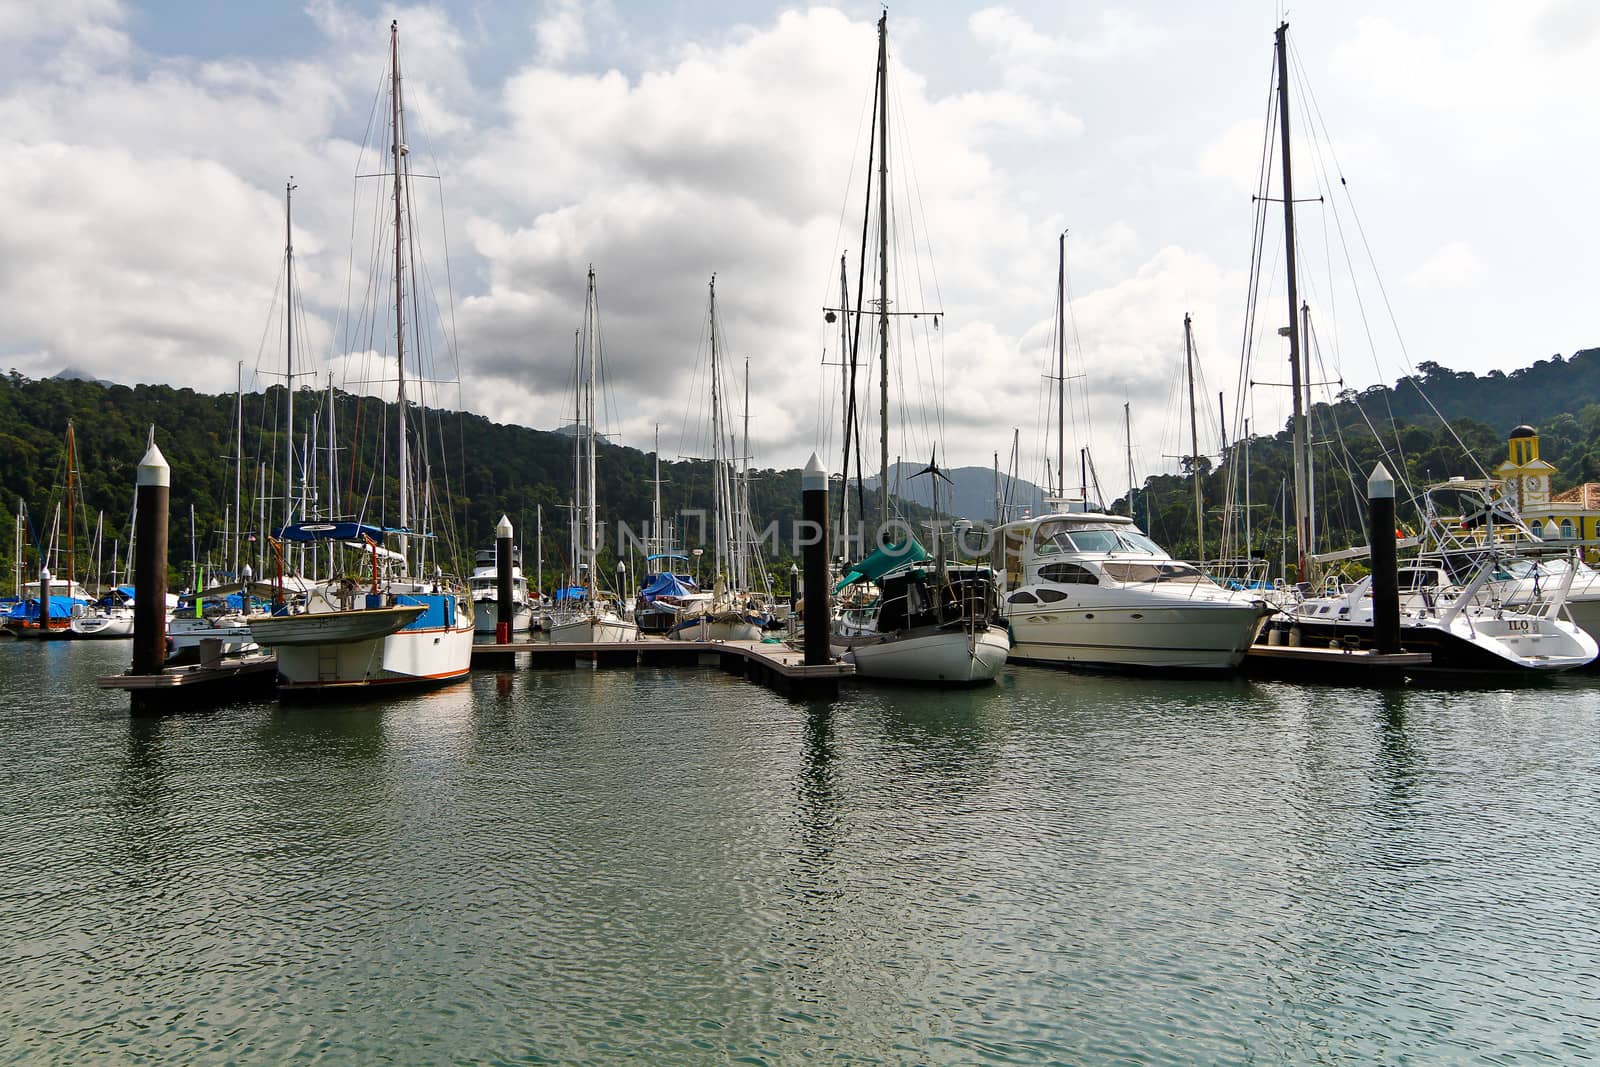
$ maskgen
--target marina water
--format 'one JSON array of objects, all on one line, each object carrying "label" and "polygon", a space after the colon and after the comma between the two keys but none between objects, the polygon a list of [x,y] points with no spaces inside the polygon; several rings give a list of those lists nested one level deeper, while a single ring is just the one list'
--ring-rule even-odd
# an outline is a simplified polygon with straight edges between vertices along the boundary
[{"label": "marina water", "polygon": [[474,675],[467,685],[386,705],[298,707],[261,703],[166,719],[130,720],[121,696],[95,691],[92,678],[124,667],[125,644],[2,644],[0,903],[0,1062],[576,1062],[1343,1063],[1580,1061],[1594,1055],[1600,968],[1600,681],[1572,677],[1543,688],[1489,692],[1346,690],[1236,681],[1126,681],[1012,667],[993,688],[953,692],[856,688],[832,705],[794,703],[715,670],[563,670]]}]

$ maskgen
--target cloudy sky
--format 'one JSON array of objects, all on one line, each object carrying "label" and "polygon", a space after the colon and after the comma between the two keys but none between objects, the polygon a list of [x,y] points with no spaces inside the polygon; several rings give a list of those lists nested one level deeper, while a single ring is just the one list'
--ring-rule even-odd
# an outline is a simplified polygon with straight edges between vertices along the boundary
[{"label": "cloudy sky", "polygon": [[[345,380],[359,371],[342,327],[360,244],[359,152],[384,71],[388,20],[399,18],[414,162],[442,180],[419,193],[448,237],[462,405],[495,419],[549,429],[569,419],[572,342],[591,262],[602,292],[611,433],[645,449],[658,422],[667,455],[703,441],[705,284],[714,270],[728,355],[751,366],[751,437],[758,463],[789,466],[836,442],[836,340],[821,311],[837,300],[838,255],[857,252],[878,6],[792,7],[768,3],[477,0],[403,7],[357,0],[219,5],[199,0],[0,0],[0,308],[0,365],[41,377],[69,366],[117,380],[231,389],[237,361],[267,367],[282,242],[282,184],[295,175],[297,251],[309,360]],[[954,461],[986,465],[1018,435],[1024,476],[1039,476],[1059,232],[1069,230],[1071,451],[1088,444],[1109,487],[1124,482],[1123,403],[1130,404],[1139,472],[1171,467],[1180,448],[1182,316],[1193,313],[1205,395],[1202,449],[1216,450],[1216,393],[1224,390],[1230,437],[1241,414],[1260,429],[1282,425],[1282,389],[1239,390],[1255,189],[1280,4],[986,2],[914,4],[890,10],[895,218],[917,237],[898,239],[896,304],[941,311],[939,328],[897,374],[895,454],[921,455],[936,424]],[[1600,7],[1584,0],[1397,4],[1343,0],[1291,8],[1299,197],[1305,271],[1326,377],[1362,388],[1426,359],[1482,373],[1600,344],[1594,306]],[[1272,218],[1253,379],[1281,382],[1282,266]]]}]

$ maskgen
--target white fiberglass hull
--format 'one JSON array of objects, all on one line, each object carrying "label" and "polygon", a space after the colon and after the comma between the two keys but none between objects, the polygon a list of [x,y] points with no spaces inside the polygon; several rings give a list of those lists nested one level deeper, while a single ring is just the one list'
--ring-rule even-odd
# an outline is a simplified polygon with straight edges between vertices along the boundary
[{"label": "white fiberglass hull", "polygon": [[[474,602],[474,622],[475,632],[481,634],[493,634],[497,633],[498,617],[498,601],[494,599],[481,599]],[[514,604],[511,628],[513,633],[530,631],[533,627],[535,613],[531,604],[523,602]]]},{"label": "white fiberglass hull", "polygon": [[322,613],[274,618],[256,626],[258,640],[277,651],[280,693],[329,693],[364,689],[376,691],[394,687],[436,685],[462,680],[470,672],[474,630],[468,601],[448,594],[412,594],[399,607]]},{"label": "white fiberglass hull", "polygon": [[638,638],[638,628],[633,622],[625,620],[610,612],[573,616],[554,616],[545,624],[550,643],[580,644],[629,642]]},{"label": "white fiberglass hull", "polygon": [[209,639],[220,640],[222,653],[230,655],[259,650],[249,623],[251,616],[232,614],[211,619],[188,616],[170,616],[167,625],[168,643],[172,657],[183,657],[197,654],[203,641]]},{"label": "white fiberglass hull", "polygon": [[1008,615],[1013,639],[1012,661],[1027,664],[1127,670],[1192,671],[1227,671],[1238,667],[1258,628],[1263,611],[1255,604],[1202,601],[1168,606],[1142,604],[1121,608],[1098,605],[1064,609],[1055,604],[1023,609],[1012,607]]},{"label": "white fiberglass hull", "polygon": [[844,660],[855,664],[857,676],[872,679],[925,683],[974,684],[992,681],[1007,662],[1009,643],[1005,630],[993,627],[970,634],[962,629],[915,632],[879,639],[854,639],[839,649]]},{"label": "white fiberglass hull", "polygon": [[763,635],[761,627],[735,612],[727,612],[712,616],[702,615],[683,620],[668,635],[672,640],[687,641],[762,641]]},{"label": "white fiberglass hull", "polygon": [[87,615],[75,618],[70,622],[73,639],[123,639],[132,637],[134,630],[134,619],[131,612],[116,612],[118,613]]}]

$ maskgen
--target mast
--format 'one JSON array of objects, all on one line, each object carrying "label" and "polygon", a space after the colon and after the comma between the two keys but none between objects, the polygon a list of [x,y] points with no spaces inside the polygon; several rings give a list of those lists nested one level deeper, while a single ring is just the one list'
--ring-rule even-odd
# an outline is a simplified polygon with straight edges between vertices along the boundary
[{"label": "mast", "polygon": [[845,424],[843,436],[843,460],[844,470],[840,481],[841,493],[839,528],[839,554],[841,558],[847,556],[849,543],[848,476],[850,444],[852,436],[851,420],[854,410],[851,404],[853,360],[850,351],[850,310],[846,255],[841,253],[840,262],[841,305],[840,326],[840,354],[842,387],[841,402],[841,415]]},{"label": "mast", "polygon": [[[396,327],[399,508],[398,525],[403,529],[408,528],[410,519],[409,447],[407,437],[407,404],[405,388],[403,250],[404,239],[402,169],[407,150],[403,140],[401,124],[402,98],[398,59],[398,38],[397,19],[391,22],[391,114],[395,245],[394,262]],[[402,558],[407,556],[407,538],[403,535],[399,538]]]},{"label": "mast", "polygon": [[750,479],[749,424],[750,420],[749,399],[749,357],[745,361],[743,436],[740,459],[740,472],[739,505],[736,517],[738,586],[741,593],[749,591],[749,580],[746,537],[745,528],[750,511],[749,491]]},{"label": "mast", "polygon": [[[582,327],[574,331],[574,456],[574,486],[571,511],[569,517],[569,537],[571,548],[572,584],[576,584],[581,563],[580,532],[584,494],[583,483],[583,370],[581,340]],[[588,313],[588,295],[586,294],[585,321]]]},{"label": "mast", "polygon": [[880,374],[880,531],[888,526],[889,416],[888,385],[889,302],[887,161],[888,157],[887,90],[887,14],[886,9],[879,22],[878,90],[879,146],[879,246],[880,266],[879,289]]},{"label": "mast", "polygon": [[727,552],[725,511],[726,505],[724,485],[726,474],[722,457],[723,440],[720,401],[720,371],[718,363],[718,351],[715,302],[715,277],[713,273],[709,285],[710,369],[712,396],[713,497],[714,535],[713,541],[714,557],[712,576],[713,589],[723,574]]},{"label": "mast", "polygon": [[292,193],[296,187],[291,176],[286,182],[285,199],[285,309],[286,411],[284,489],[284,526],[288,525],[293,519],[294,450],[293,445],[294,409],[293,310]]},{"label": "mast", "polygon": [[1200,459],[1198,444],[1197,415],[1195,392],[1194,360],[1191,316],[1186,313],[1184,321],[1186,352],[1186,360],[1191,428],[1191,471],[1194,499],[1197,545],[1197,560],[1204,560],[1203,502],[1202,497]]},{"label": "mast", "polygon": [[586,552],[588,556],[588,602],[591,608],[595,605],[598,592],[598,549],[596,491],[596,465],[597,429],[595,419],[595,393],[597,381],[597,363],[599,355],[598,328],[598,307],[594,270],[591,263],[588,274],[589,304],[588,328],[589,332],[587,378],[585,394],[585,413],[587,418],[588,444],[586,455],[586,474],[587,494],[585,521]]},{"label": "mast", "polygon": [[239,563],[240,528],[243,520],[242,503],[242,379],[244,362],[239,360],[236,367],[236,429],[235,452],[235,484],[234,513],[231,550],[232,554],[232,569],[237,580],[240,576]]},{"label": "mast", "polygon": [[1134,478],[1133,459],[1131,445],[1131,424],[1130,403],[1125,401],[1124,408],[1125,438],[1126,458],[1129,490],[1128,497],[1128,513],[1130,518],[1134,518],[1134,493],[1136,489]]},{"label": "mast", "polygon": [[1058,247],[1057,354],[1057,383],[1058,387],[1057,406],[1058,421],[1057,496],[1064,499],[1065,460],[1064,439],[1065,368],[1064,317],[1065,291],[1064,282],[1064,246],[1066,230],[1059,237]]},{"label": "mast", "polygon": [[661,486],[659,440],[659,423],[656,422],[654,440],[654,489],[652,506],[651,545],[656,553],[663,553],[667,551],[661,530],[662,523],[661,512]]},{"label": "mast", "polygon": [[1315,503],[1316,497],[1314,451],[1309,424],[1309,416],[1312,406],[1311,354],[1313,345],[1311,315],[1308,302],[1302,302],[1302,328],[1303,372],[1305,439],[1305,465],[1306,495],[1305,499],[1306,531],[1305,539],[1308,552],[1315,553],[1317,541],[1316,534]]},{"label": "mast", "polygon": [[1290,147],[1290,123],[1286,37],[1288,24],[1284,21],[1275,32],[1278,73],[1278,104],[1280,124],[1285,248],[1289,326],[1291,385],[1293,396],[1293,433],[1294,515],[1297,556],[1297,579],[1305,580],[1308,550],[1307,474],[1306,461],[1307,437],[1300,368],[1303,339],[1300,332],[1294,220],[1294,204]]},{"label": "mast", "polygon": [[75,440],[72,421],[68,420],[67,427],[67,565],[68,596],[77,596],[73,587],[75,579],[74,499],[75,479]]}]

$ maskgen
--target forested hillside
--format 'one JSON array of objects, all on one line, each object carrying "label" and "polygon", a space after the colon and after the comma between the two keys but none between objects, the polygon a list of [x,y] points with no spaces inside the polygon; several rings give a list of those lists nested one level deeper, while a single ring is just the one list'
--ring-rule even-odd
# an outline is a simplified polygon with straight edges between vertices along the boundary
[{"label": "forested hillside", "polygon": [[[1600,481],[1600,349],[1587,349],[1567,359],[1556,356],[1508,374],[1497,370],[1481,376],[1423,362],[1418,379],[1341,394],[1336,404],[1316,404],[1311,412],[1319,551],[1364,543],[1365,481],[1381,458],[1401,483],[1398,505],[1403,522],[1414,523],[1417,512],[1405,492],[1457,475],[1478,476],[1489,472],[1506,457],[1506,435],[1517,425],[1530,422],[1541,434],[1541,456],[1558,468],[1552,483],[1556,491],[1587,481]],[[1200,458],[1205,520],[1206,556],[1215,557],[1229,503],[1229,471],[1235,472],[1232,513],[1243,507],[1248,483],[1252,547],[1277,558],[1282,544],[1284,496],[1293,475],[1288,427],[1270,437],[1256,436],[1231,448],[1227,456]],[[1197,556],[1192,486],[1187,459],[1184,475],[1151,477],[1133,499],[1134,514],[1178,557]],[[1125,496],[1112,505],[1113,510],[1127,512]]]},{"label": "forested hillside", "polygon": [[[235,397],[160,386],[129,387],[77,380],[29,380],[14,373],[0,380],[0,512],[9,529],[20,501],[28,514],[27,565],[37,567],[39,544],[65,540],[66,430],[70,419],[76,438],[78,573],[88,569],[87,541],[99,511],[105,511],[106,568],[114,540],[126,544],[134,471],[151,426],[173,470],[171,554],[175,581],[184,581],[190,554],[189,517],[192,505],[198,554],[220,557],[234,497]],[[1380,457],[1411,486],[1491,469],[1504,457],[1507,432],[1524,421],[1540,430],[1543,457],[1556,465],[1555,489],[1600,478],[1600,348],[1514,370],[1477,376],[1424,362],[1418,380],[1342,394],[1337,403],[1316,405],[1312,417],[1321,548],[1361,542],[1364,478]],[[517,524],[531,571],[535,510],[543,506],[546,585],[554,584],[568,552],[566,503],[573,483],[571,436],[497,424],[468,413],[430,412],[423,418],[417,462],[430,468],[439,493],[433,508],[445,555],[465,570],[475,547],[490,543],[494,522],[503,511]],[[1291,475],[1287,429],[1235,444],[1226,455],[1184,462],[1185,474],[1150,477],[1132,501],[1133,512],[1177,557],[1197,556],[1189,467],[1198,466],[1204,498],[1206,555],[1215,556],[1229,502],[1229,472],[1234,472],[1233,515],[1248,501],[1253,548],[1278,552],[1283,490]],[[340,393],[334,398],[337,514],[386,524],[398,521],[391,441],[396,419],[392,405]],[[244,396],[242,488],[247,531],[260,530],[260,498],[269,498],[268,528],[280,513],[285,452],[282,388]],[[642,531],[649,516],[654,463],[650,453],[607,445],[598,464],[603,518]],[[752,479],[752,513],[758,529],[775,520],[787,532],[799,513],[799,471],[763,470]],[[313,508],[328,509],[327,394],[304,392],[296,396],[297,446],[318,441]],[[663,504],[668,513],[711,509],[709,463],[663,462]],[[0,541],[0,561],[11,574],[12,537]],[[699,542],[693,523],[685,532],[689,548]],[[1122,497],[1109,507],[1126,512],[1130,502]],[[787,554],[768,565],[786,572]],[[992,502],[970,518],[987,519]]]}]

